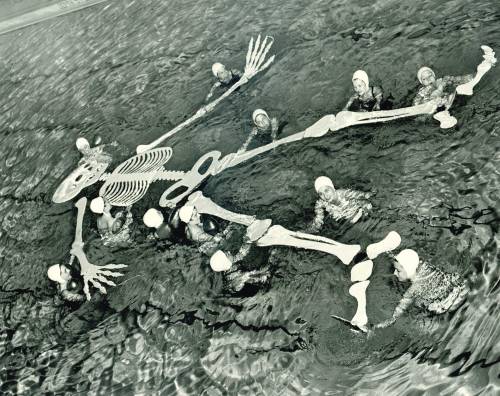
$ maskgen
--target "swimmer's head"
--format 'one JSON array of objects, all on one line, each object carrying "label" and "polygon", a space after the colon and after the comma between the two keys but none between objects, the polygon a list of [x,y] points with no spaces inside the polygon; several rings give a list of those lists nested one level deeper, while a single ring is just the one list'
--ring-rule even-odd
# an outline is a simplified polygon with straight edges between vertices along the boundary
[{"label": "swimmer's head", "polygon": [[181,221],[185,223],[189,223],[197,214],[197,212],[194,206],[190,205],[184,205],[179,211],[179,217]]},{"label": "swimmer's head", "polygon": [[230,80],[231,74],[226,68],[223,64],[217,62],[212,65],[212,72],[217,79],[222,82],[224,82]]},{"label": "swimmer's head", "polygon": [[323,200],[328,201],[333,200],[336,196],[336,191],[334,187],[333,183],[331,179],[325,176],[319,176],[315,181],[315,190]]},{"label": "swimmer's head", "polygon": [[368,89],[369,87],[369,80],[368,76],[366,72],[362,70],[357,70],[353,75],[352,80],[354,89],[357,94],[360,95],[364,94]]},{"label": "swimmer's head", "polygon": [[418,72],[417,73],[417,77],[420,83],[425,86],[429,86],[435,82],[435,74],[433,70],[428,67],[423,66],[425,67],[420,68]]},{"label": "swimmer's head", "polygon": [[404,249],[399,254],[394,257],[396,261],[395,260],[394,264],[395,269],[394,274],[400,281],[406,281],[415,279],[417,269],[419,264],[419,257],[417,252],[411,249]]},{"label": "swimmer's head", "polygon": [[232,263],[231,261],[223,251],[219,250],[218,250],[211,256],[210,261],[210,265],[213,271],[218,272],[226,271],[230,269],[232,267]]},{"label": "swimmer's head", "polygon": [[59,284],[63,285],[67,283],[70,279],[71,277],[69,268],[63,265],[56,264],[49,267],[49,268],[47,272],[48,278],[53,281]]},{"label": "swimmer's head", "polygon": [[84,152],[90,149],[90,145],[87,139],[86,139],[82,137],[78,137],[76,141],[76,146],[78,150],[79,151],[83,153]]},{"label": "swimmer's head", "polygon": [[267,113],[262,109],[256,109],[253,113],[252,118],[255,125],[260,129],[264,130],[268,129],[271,125],[271,122],[269,117]]},{"label": "swimmer's head", "polygon": [[103,214],[105,211],[109,211],[111,207],[103,198],[99,196],[93,199],[90,204],[90,208],[93,213],[99,214]]},{"label": "swimmer's head", "polygon": [[143,221],[146,226],[152,228],[156,228],[160,227],[164,220],[164,217],[162,213],[158,210],[154,208],[150,208],[144,215],[143,217]]}]

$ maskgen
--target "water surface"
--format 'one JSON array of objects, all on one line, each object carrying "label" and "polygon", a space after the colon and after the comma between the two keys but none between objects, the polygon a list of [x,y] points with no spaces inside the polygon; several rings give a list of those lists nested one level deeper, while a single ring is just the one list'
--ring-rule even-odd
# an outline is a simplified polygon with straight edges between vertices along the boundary
[{"label": "water surface", "polygon": [[[431,318],[415,310],[368,341],[330,318],[331,313],[349,317],[355,311],[354,301],[348,294],[350,270],[328,255],[285,248],[275,249],[270,287],[249,297],[225,293],[220,274],[211,273],[207,261],[192,246],[167,247],[144,241],[145,228],[137,224],[135,245],[127,248],[104,248],[96,235],[94,218],[88,213],[84,222],[86,249],[90,260],[100,264],[125,262],[129,266],[125,277],[107,296],[74,308],[60,302],[45,273],[49,265],[68,260],[77,215],[72,202],[54,205],[50,199],[59,182],[75,167],[80,156],[73,145],[78,135],[121,144],[114,154],[114,166],[131,156],[137,144],[146,144],[195,113],[213,82],[209,66],[216,60],[242,70],[248,39],[260,32],[274,36],[275,63],[206,118],[166,142],[175,150],[168,169],[189,169],[198,157],[214,148],[225,154],[235,151],[248,136],[252,111],[260,106],[286,124],[282,137],[303,130],[325,114],[339,112],[350,94],[352,72],[361,67],[395,99],[395,106],[406,106],[417,89],[416,71],[423,65],[432,66],[440,76],[472,73],[481,59],[481,43],[500,50],[500,7],[497,1],[366,1],[212,2],[144,0],[111,2],[0,36],[0,165],[2,180],[0,187],[0,389],[3,394],[63,394],[322,395],[493,395],[499,392],[498,268],[499,130],[499,67],[492,69],[469,98],[461,100],[452,111],[459,121],[456,128],[441,131],[434,121],[407,120],[385,125],[350,128],[324,137],[290,144],[214,177],[203,186],[204,193],[226,209],[267,218],[292,230],[300,230],[312,219],[315,196],[312,183],[318,175],[328,174],[337,186],[374,192],[372,215],[354,226],[329,223],[321,233],[344,243],[368,244],[397,229],[403,239],[402,247],[416,249],[420,255],[442,269],[459,272],[470,278],[474,289],[467,303],[454,314]],[[378,258],[368,291],[368,317],[375,323],[389,317],[405,289],[393,281],[390,261]],[[138,223],[146,209],[156,205],[166,185],[157,182],[133,209]],[[98,185],[83,191],[89,199],[97,195]]]}]

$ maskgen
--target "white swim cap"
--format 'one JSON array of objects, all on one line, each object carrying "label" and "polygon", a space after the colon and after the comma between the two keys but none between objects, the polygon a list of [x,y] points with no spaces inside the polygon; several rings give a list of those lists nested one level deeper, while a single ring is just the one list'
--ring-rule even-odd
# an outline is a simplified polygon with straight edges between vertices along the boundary
[{"label": "white swim cap", "polygon": [[316,179],[314,184],[316,192],[320,193],[319,192],[320,189],[326,186],[329,186],[334,189],[334,187],[333,183],[330,178],[329,178],[325,176],[321,176]]},{"label": "white swim cap", "polygon": [[411,278],[415,275],[417,268],[419,264],[419,257],[417,252],[411,249],[404,249],[400,253],[394,257],[398,262],[405,270],[409,278]]},{"label": "white swim cap", "polygon": [[211,256],[210,261],[210,265],[213,271],[218,272],[226,271],[230,269],[232,267],[232,263],[223,251],[219,250],[218,250]]},{"label": "white swim cap", "polygon": [[151,208],[144,214],[143,219],[144,224],[148,227],[154,228],[158,228],[163,222],[164,221],[164,217],[162,213],[158,210],[154,208]]},{"label": "white swim cap", "polygon": [[252,119],[254,123],[255,123],[257,116],[262,115],[264,115],[269,119],[267,112],[262,109],[257,109],[253,112],[252,117]]},{"label": "white swim cap", "polygon": [[191,220],[192,215],[195,208],[191,205],[184,205],[179,211],[179,217],[182,222],[187,223]]},{"label": "white swim cap", "polygon": [[105,203],[103,198],[99,196],[99,197],[93,199],[90,204],[90,208],[92,212],[98,214],[102,214],[104,210]]},{"label": "white swim cap", "polygon": [[60,284],[64,283],[66,281],[62,278],[61,273],[61,269],[59,264],[54,264],[48,268],[47,274],[49,279]]},{"label": "white swim cap", "polygon": [[77,149],[81,152],[82,150],[90,148],[90,144],[89,144],[88,140],[82,137],[78,137],[76,141],[76,145]]},{"label": "white swim cap", "polygon": [[352,81],[353,81],[356,79],[358,79],[364,82],[367,89],[369,86],[369,80],[368,76],[366,72],[362,70],[358,70],[353,74]]},{"label": "white swim cap", "polygon": [[435,74],[434,72],[431,68],[424,66],[419,69],[417,73],[417,77],[420,83],[422,83],[422,76],[424,72],[430,72],[435,78]]},{"label": "white swim cap", "polygon": [[216,76],[217,78],[218,73],[223,71],[225,70],[225,66],[222,64],[217,62],[212,65],[212,71],[215,77]]}]

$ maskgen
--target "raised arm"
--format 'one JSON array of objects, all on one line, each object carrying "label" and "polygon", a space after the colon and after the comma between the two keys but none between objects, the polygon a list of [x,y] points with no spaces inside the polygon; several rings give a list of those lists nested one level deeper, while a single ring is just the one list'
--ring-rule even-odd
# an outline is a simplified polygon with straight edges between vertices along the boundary
[{"label": "raised arm", "polygon": [[248,254],[252,245],[253,244],[249,241],[245,241],[243,245],[242,245],[237,253],[233,255],[229,253],[225,253],[233,264],[238,262],[244,259]]},{"label": "raised arm", "polygon": [[393,324],[398,318],[402,316],[412,303],[413,301],[413,297],[412,292],[410,287],[404,295],[402,299],[396,308],[391,318],[376,325],[375,324],[375,328],[385,328]]},{"label": "raised arm", "polygon": [[354,101],[357,97],[357,95],[354,95],[350,97],[346,105],[344,106],[343,111],[348,111],[350,107],[353,103]]},{"label": "raised arm", "polygon": [[273,142],[276,140],[278,131],[278,123],[277,119],[273,117],[271,120],[271,138]]},{"label": "raised arm", "polygon": [[309,232],[317,232],[320,230],[324,223],[324,215],[325,209],[321,199],[316,202],[315,209],[315,217],[311,224],[307,227],[306,231]]},{"label": "raised arm", "polygon": [[218,87],[220,87],[221,84],[218,80],[212,87],[209,92],[205,100],[208,101],[213,95],[215,91]]},{"label": "raised arm", "polygon": [[423,90],[423,88],[420,88],[415,97],[413,100],[413,106],[416,106],[424,103],[426,100]]},{"label": "raised arm", "polygon": [[473,74],[466,74],[468,75],[458,76],[447,76],[443,77],[444,82],[448,84],[457,85],[463,84],[473,80],[474,76]]},{"label": "raised arm", "polygon": [[237,154],[240,154],[246,151],[249,145],[255,136],[257,135],[258,131],[256,127],[253,127],[252,130],[244,143],[237,152]]},{"label": "raised arm", "polygon": [[375,110],[376,111],[381,109],[381,104],[383,97],[383,91],[381,87],[376,86],[373,88],[373,92],[376,102],[373,108],[373,110]]}]

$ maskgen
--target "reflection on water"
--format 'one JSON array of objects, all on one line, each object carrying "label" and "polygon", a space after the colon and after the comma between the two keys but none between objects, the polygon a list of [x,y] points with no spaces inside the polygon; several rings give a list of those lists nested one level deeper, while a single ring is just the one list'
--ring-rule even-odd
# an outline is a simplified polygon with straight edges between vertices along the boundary
[{"label": "reflection on water", "polygon": [[[261,106],[286,123],[281,136],[302,130],[325,114],[340,110],[350,93],[352,72],[361,67],[394,98],[397,106],[406,105],[416,89],[416,70],[425,63],[441,74],[457,75],[472,71],[481,60],[479,46],[485,43],[498,50],[500,13],[494,0],[471,4],[463,0],[443,2],[345,1],[314,1],[305,8],[303,2],[232,3],[148,2],[116,1],[53,20],[0,37],[0,126],[2,183],[0,187],[0,389],[2,394],[83,393],[211,395],[373,394],[488,395],[498,393],[498,221],[499,178],[498,133],[498,68],[491,70],[472,96],[452,110],[460,123],[453,130],[441,131],[433,121],[412,120],[381,126],[351,128],[317,139],[290,144],[208,180],[203,192],[226,209],[271,218],[286,227],[301,230],[313,217],[314,199],[313,180],[322,173],[331,176],[337,186],[375,192],[372,216],[354,226],[328,224],[323,235],[348,243],[366,244],[382,239],[392,228],[401,234],[404,247],[413,248],[438,267],[468,276],[474,289],[466,304],[452,315],[431,318],[413,310],[393,326],[367,339],[330,320],[330,314],[352,316],[355,302],[348,294],[349,269],[320,253],[277,248],[270,263],[273,276],[269,288],[251,296],[226,294],[221,276],[211,272],[205,259],[191,246],[166,247],[143,240],[144,228],[135,229],[136,244],[126,249],[102,247],[95,230],[95,220],[88,216],[84,223],[86,250],[93,263],[127,262],[128,273],[108,295],[80,306],[68,306],[58,299],[45,274],[49,264],[68,261],[76,214],[71,203],[53,205],[49,199],[60,181],[72,170],[80,157],[73,144],[77,136],[121,143],[112,167],[129,157],[137,144],[148,143],[195,112],[212,84],[210,66],[216,60],[241,69],[248,39],[259,31],[275,36],[276,63],[206,119],[167,142],[175,150],[168,169],[187,169],[206,151],[234,152],[247,137],[252,110]],[[390,261],[378,258],[368,292],[368,316],[374,323],[388,318],[405,289],[393,281]],[[132,211],[137,218],[157,202],[165,187],[157,182]],[[97,195],[97,185],[84,190],[88,198]]]}]

